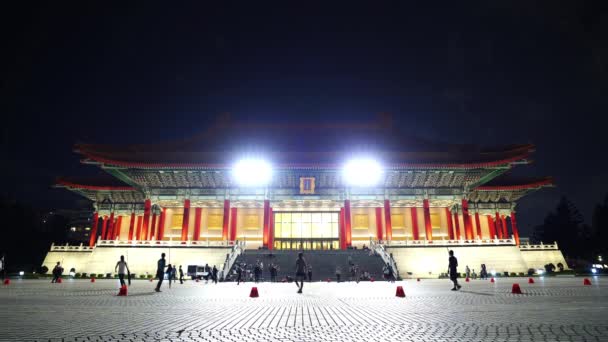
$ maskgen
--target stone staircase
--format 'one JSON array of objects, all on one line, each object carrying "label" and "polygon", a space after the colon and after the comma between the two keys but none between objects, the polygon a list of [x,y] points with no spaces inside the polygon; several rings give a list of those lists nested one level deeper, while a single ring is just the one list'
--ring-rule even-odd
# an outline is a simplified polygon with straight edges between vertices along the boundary
[{"label": "stone staircase", "polygon": [[[383,276],[382,271],[384,263],[381,257],[377,255],[370,255],[370,250],[351,250],[329,251],[304,251],[304,258],[309,265],[312,265],[312,281],[324,281],[331,277],[332,282],[336,280],[335,272],[337,267],[340,267],[342,274],[341,278],[343,281],[348,280],[350,276],[349,269],[349,257],[353,264],[358,265],[360,270],[360,275],[366,270],[376,280],[383,280]],[[243,265],[246,271],[243,275],[243,279],[252,271],[254,266],[258,260],[262,262],[264,267],[260,281],[270,281],[269,264],[273,263],[279,266],[279,270],[277,276],[278,281],[288,276],[295,277],[295,265],[299,251],[245,250],[237,259],[230,271],[230,275],[229,279],[234,280],[234,271],[237,264]]]}]

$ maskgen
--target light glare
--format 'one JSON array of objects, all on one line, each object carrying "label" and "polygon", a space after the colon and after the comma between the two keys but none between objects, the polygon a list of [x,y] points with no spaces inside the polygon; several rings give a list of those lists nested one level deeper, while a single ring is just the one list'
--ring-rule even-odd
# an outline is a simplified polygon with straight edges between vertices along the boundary
[{"label": "light glare", "polygon": [[269,162],[259,159],[243,159],[236,163],[233,169],[233,176],[235,181],[242,186],[261,186],[266,185],[270,182],[272,175],[272,168]]},{"label": "light glare", "polygon": [[381,180],[383,171],[379,162],[370,158],[362,158],[360,159],[355,159],[348,162],[344,167],[344,177],[347,184],[353,186],[370,186],[377,185]]}]

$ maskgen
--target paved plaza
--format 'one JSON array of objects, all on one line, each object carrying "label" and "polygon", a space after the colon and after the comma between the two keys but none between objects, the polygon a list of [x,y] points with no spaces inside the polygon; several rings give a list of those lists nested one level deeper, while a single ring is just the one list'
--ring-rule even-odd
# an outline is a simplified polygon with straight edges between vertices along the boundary
[{"label": "paved plaza", "polygon": [[[153,293],[153,283],[141,280],[134,281],[127,297],[117,297],[118,283],[113,280],[99,280],[93,283],[83,280],[66,280],[60,285],[41,280],[13,280],[11,284],[0,289],[0,341],[9,341],[308,341],[608,341],[608,280],[592,277],[593,286],[583,286],[583,278],[538,278],[535,284],[527,284],[527,278],[503,278],[494,283],[479,280],[463,283],[462,291],[452,292],[449,280],[408,280],[392,284],[384,282],[364,283],[306,283],[303,295],[298,295],[294,284],[257,284],[260,298],[248,298],[252,283],[237,285],[233,283],[208,284],[189,281],[185,285],[174,284],[170,290],[164,283],[162,293]],[[524,295],[510,294],[513,282],[521,284]],[[406,298],[395,298],[396,285],[404,286]]]}]

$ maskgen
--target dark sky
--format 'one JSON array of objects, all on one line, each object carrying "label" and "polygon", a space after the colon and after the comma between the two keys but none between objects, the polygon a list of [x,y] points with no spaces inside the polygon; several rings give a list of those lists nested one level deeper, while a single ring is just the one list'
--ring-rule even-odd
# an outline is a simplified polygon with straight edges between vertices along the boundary
[{"label": "dark sky", "polygon": [[284,2],[282,6],[262,8],[218,1],[196,7],[171,7],[152,4],[109,7],[108,3],[71,5],[54,2],[2,10],[1,100],[2,192],[42,208],[71,207],[76,197],[66,192],[49,188],[56,176],[97,173],[95,168],[79,164],[79,157],[71,151],[75,142],[110,143],[146,143],[185,137],[201,130],[221,112],[231,112],[235,119],[278,120],[372,120],[378,112],[392,112],[395,122],[408,134],[446,142],[488,145],[531,142],[537,146],[534,165],[519,167],[518,175],[554,175],[558,187],[537,193],[519,202],[520,222],[524,234],[541,221],[562,194],[571,198],[589,220],[592,208],[608,192],[605,123],[608,82],[608,22],[606,1],[586,2],[483,1],[424,7],[377,1],[370,7],[355,7],[351,3],[330,7],[310,2]]}]

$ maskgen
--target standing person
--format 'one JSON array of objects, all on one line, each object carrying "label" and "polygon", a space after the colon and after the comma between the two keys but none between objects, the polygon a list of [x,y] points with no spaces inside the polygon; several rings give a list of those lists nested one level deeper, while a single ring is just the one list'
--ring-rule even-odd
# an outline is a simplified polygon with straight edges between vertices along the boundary
[{"label": "standing person", "polygon": [[255,267],[254,265],[254,279],[255,283],[258,283],[260,277],[261,269],[260,261],[259,260],[256,263]]},{"label": "standing person", "polygon": [[274,263],[270,263],[269,265],[269,269],[270,277],[271,282],[275,282],[276,280],[276,269]]},{"label": "standing person", "polygon": [[486,266],[485,264],[481,264],[480,278],[485,280],[486,278],[487,280],[487,273]]},{"label": "standing person", "polygon": [[466,278],[470,278],[470,276],[471,272],[469,267],[467,266],[469,265],[466,265],[465,270]]},{"label": "standing person", "polygon": [[124,280],[125,276],[125,274],[130,273],[128,266],[124,259],[124,255],[121,255],[120,258],[115,267],[115,273],[118,269],[118,274],[120,282],[121,287],[126,285]]},{"label": "standing person", "polygon": [[174,265],[172,268],[171,273],[170,275],[174,283],[178,282],[177,281],[177,275],[176,277],[177,271],[177,267]]},{"label": "standing person", "polygon": [[218,270],[215,264],[212,269],[212,279],[213,283],[217,284],[218,282]]},{"label": "standing person", "polygon": [[309,263],[307,272],[308,276],[308,281],[311,282],[312,280],[312,267]]},{"label": "standing person", "polygon": [[158,278],[158,282],[156,287],[155,290],[157,292],[161,292],[160,288],[162,283],[164,279],[164,271],[166,263],[165,257],[165,253],[161,253],[161,259],[158,260],[157,264],[157,268],[156,277]]},{"label": "standing person", "polygon": [[242,273],[243,271],[240,265],[237,264],[236,268],[237,278],[237,285],[240,285],[240,283],[242,279]]},{"label": "standing person", "polygon": [[60,266],[60,262],[57,262],[57,263],[53,269],[52,271],[53,277],[51,283],[56,283],[61,276],[62,271],[62,267]]},{"label": "standing person", "polygon": [[169,288],[171,288],[171,286],[173,275],[173,269],[174,269],[171,264],[168,264],[166,272],[168,278],[169,284]]},{"label": "standing person", "polygon": [[182,267],[182,265],[180,265],[179,268],[179,278],[180,284],[183,284],[183,279],[184,275]]},{"label": "standing person", "polygon": [[0,260],[0,271],[3,281],[5,278],[5,256],[3,255]]},{"label": "standing person", "polygon": [[341,270],[339,266],[336,267],[335,275],[336,273],[337,282],[340,283],[341,277]]},{"label": "standing person", "polygon": [[460,289],[461,287],[458,283],[457,279],[458,277],[457,266],[458,268],[458,262],[456,257],[454,257],[454,253],[451,249],[449,252],[449,261],[448,272],[450,276],[451,281],[453,282],[454,286],[451,290],[456,291]]},{"label": "standing person", "polygon": [[[306,271],[307,267],[306,262],[303,257],[303,253],[301,251],[298,255],[298,259],[296,261],[296,270],[295,283],[299,288],[298,292],[297,293],[301,294],[302,292],[304,280],[306,279]],[[298,286],[298,281],[300,281],[300,283]]]}]

